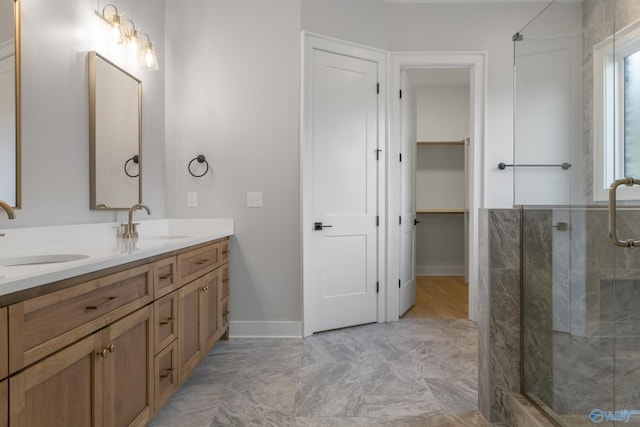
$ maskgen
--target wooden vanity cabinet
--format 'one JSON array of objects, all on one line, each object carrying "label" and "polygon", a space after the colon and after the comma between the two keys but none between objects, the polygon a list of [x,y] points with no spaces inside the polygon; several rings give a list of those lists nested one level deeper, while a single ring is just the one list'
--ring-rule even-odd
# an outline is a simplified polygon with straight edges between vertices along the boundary
[{"label": "wooden vanity cabinet", "polygon": [[153,395],[153,363],[152,346],[147,345],[152,341],[152,306],[147,306],[78,342],[36,363],[25,370],[10,378],[10,427],[44,426],[53,427],[88,426],[121,427],[145,426],[150,420],[154,412]]},{"label": "wooden vanity cabinet", "polygon": [[124,266],[71,279],[51,292],[29,298],[0,309],[0,427],[70,427],[135,427],[147,425],[216,342],[228,332],[227,308],[229,288],[227,238],[153,258],[146,264],[138,261],[129,268]]}]

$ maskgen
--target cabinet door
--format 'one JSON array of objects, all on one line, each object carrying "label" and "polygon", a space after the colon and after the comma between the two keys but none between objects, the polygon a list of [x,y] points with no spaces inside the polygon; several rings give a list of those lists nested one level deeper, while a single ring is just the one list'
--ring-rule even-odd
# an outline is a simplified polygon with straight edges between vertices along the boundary
[{"label": "cabinet door", "polygon": [[11,427],[27,427],[36,426],[59,427],[79,426],[102,427],[102,408],[99,404],[102,400],[102,385],[100,381],[102,377],[103,359],[96,353],[101,347],[101,333],[96,333],[52,355],[9,379],[10,401],[9,419]]},{"label": "cabinet door", "polygon": [[204,286],[204,292],[201,292],[202,336],[203,348],[205,353],[214,345],[221,335],[221,319],[219,307],[219,295],[221,284],[221,269],[217,269],[202,278]]},{"label": "cabinet door", "polygon": [[8,420],[9,413],[9,408],[8,404],[9,400],[9,392],[8,387],[9,379],[0,382],[0,427],[8,427],[9,418]]},{"label": "cabinet door", "polygon": [[178,353],[179,373],[180,383],[184,380],[201,359],[203,352],[201,336],[201,311],[200,294],[204,292],[204,287],[202,279],[198,279],[178,290]]},{"label": "cabinet door", "polygon": [[[0,379],[6,378],[8,375],[9,356],[8,351],[8,311],[6,307],[0,308]],[[2,426],[1,422],[0,426]]]},{"label": "cabinet door", "polygon": [[145,426],[149,421],[153,413],[154,369],[153,365],[154,359],[152,306],[148,306],[111,325],[103,331],[104,371],[103,369],[104,421],[104,427],[110,427]]}]

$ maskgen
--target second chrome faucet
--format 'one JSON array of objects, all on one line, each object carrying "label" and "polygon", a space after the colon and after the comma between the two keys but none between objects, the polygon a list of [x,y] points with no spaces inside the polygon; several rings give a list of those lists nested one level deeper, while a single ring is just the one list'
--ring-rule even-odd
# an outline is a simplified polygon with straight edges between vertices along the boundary
[{"label": "second chrome faucet", "polygon": [[138,223],[133,223],[133,212],[137,210],[144,209],[150,216],[151,214],[149,207],[144,204],[139,203],[134,205],[129,209],[128,216],[128,223],[120,224],[123,228],[122,234],[121,238],[137,238],[138,236],[137,227]]}]

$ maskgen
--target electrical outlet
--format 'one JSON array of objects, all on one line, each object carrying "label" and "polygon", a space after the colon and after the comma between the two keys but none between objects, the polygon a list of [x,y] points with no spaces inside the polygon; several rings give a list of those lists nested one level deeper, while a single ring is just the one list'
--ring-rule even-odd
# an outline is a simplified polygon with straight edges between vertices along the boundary
[{"label": "electrical outlet", "polygon": [[196,192],[187,192],[187,207],[197,207],[198,205],[198,193]]},{"label": "electrical outlet", "polygon": [[263,206],[262,203],[262,192],[247,192],[247,207],[252,208],[260,208]]}]

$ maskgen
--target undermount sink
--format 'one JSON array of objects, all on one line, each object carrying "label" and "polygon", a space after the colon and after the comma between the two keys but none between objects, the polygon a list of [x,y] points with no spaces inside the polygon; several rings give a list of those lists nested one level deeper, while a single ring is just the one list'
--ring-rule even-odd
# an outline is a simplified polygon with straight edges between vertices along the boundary
[{"label": "undermount sink", "polygon": [[0,259],[0,266],[15,266],[36,265],[56,263],[61,263],[80,260],[90,257],[84,254],[46,254],[44,255],[35,255]]}]

